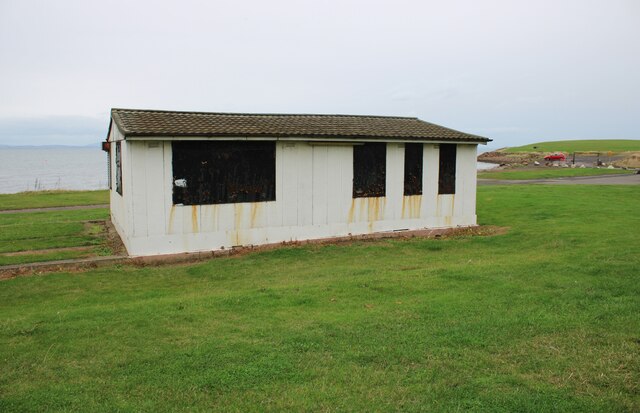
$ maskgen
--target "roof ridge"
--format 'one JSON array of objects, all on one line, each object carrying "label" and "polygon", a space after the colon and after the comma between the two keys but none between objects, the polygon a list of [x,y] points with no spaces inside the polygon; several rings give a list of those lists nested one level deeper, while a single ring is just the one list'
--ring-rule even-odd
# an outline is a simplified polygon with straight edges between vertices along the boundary
[{"label": "roof ridge", "polygon": [[174,114],[197,115],[239,116],[256,116],[275,117],[280,116],[303,117],[340,117],[363,118],[401,119],[414,120],[420,120],[416,117],[397,116],[375,115],[362,115],[340,114],[303,114],[281,113],[244,113],[222,112],[185,111],[147,109],[111,108],[111,113],[124,112],[140,112],[163,113]]}]

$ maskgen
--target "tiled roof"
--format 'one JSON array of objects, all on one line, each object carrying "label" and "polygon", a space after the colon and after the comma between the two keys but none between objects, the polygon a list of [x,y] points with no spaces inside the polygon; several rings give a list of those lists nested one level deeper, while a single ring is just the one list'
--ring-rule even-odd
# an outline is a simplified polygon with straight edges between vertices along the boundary
[{"label": "tiled roof", "polygon": [[214,113],[122,109],[112,109],[111,114],[114,122],[125,137],[289,137],[333,139],[409,140],[440,141],[459,141],[485,143],[491,139],[458,131],[409,117],[332,115],[266,114]]}]

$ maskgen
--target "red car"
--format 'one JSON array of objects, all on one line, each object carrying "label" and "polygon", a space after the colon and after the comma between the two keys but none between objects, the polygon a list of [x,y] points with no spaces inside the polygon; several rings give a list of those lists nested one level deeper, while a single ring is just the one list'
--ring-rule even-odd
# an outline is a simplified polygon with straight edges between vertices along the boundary
[{"label": "red car", "polygon": [[560,152],[555,152],[557,153],[550,154],[544,157],[545,160],[550,161],[566,161],[566,155]]}]

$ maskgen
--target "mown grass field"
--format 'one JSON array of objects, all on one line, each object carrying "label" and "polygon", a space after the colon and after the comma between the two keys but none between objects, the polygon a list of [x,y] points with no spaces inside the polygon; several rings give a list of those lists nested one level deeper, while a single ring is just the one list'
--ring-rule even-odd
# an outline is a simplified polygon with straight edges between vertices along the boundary
[{"label": "mown grass field", "polygon": [[479,187],[478,213],[482,224],[510,227],[508,233],[500,236],[380,241],[326,246],[291,247],[188,265],[152,267],[109,267],[78,273],[19,278],[0,282],[0,411],[301,411],[473,411],[534,412],[557,411],[619,412],[640,410],[640,245],[638,241],[640,189],[627,186],[559,186]]},{"label": "mown grass field", "polygon": [[601,152],[605,153],[611,151],[615,153],[629,151],[640,151],[640,140],[613,140],[603,139],[601,140],[572,140],[558,141],[540,142],[517,147],[506,148],[504,152],[551,152],[560,151],[568,153],[588,151]]},{"label": "mown grass field", "polygon": [[54,207],[84,205],[96,205],[109,203],[109,196],[107,190],[99,190],[95,191],[48,191],[26,192],[15,194],[0,194],[0,210],[10,210],[34,208]]},{"label": "mown grass field", "polygon": [[533,169],[490,170],[478,172],[478,178],[483,179],[528,180],[526,179],[546,179],[566,177],[587,176],[591,176],[615,174],[629,174],[634,173],[634,171],[618,169],[594,168],[559,168],[540,167]]},{"label": "mown grass field", "polygon": [[108,255],[112,252],[106,242],[104,225],[97,221],[105,221],[109,215],[108,209],[99,209],[54,211],[23,213],[0,214],[0,265],[5,265],[86,257],[98,255]]}]

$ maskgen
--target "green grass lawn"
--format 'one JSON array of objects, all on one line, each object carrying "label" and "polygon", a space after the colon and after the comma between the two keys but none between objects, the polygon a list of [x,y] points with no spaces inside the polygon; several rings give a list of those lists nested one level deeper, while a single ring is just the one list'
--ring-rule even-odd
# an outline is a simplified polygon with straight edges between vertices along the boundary
[{"label": "green grass lawn", "polygon": [[629,174],[634,172],[632,171],[619,169],[593,168],[554,168],[540,167],[536,169],[522,169],[500,170],[493,170],[478,172],[478,178],[483,179],[497,179],[514,180],[537,179],[557,178],[562,177],[589,176],[616,174]]},{"label": "green grass lawn", "polygon": [[[86,222],[106,220],[110,214],[106,208],[95,209],[22,213],[0,214],[0,265],[4,265],[85,257],[91,255],[102,255],[111,253],[104,236],[104,226],[99,223]],[[90,247],[82,249],[73,247]]]},{"label": "green grass lawn", "polygon": [[152,267],[106,267],[79,273],[19,278],[0,282],[0,411],[149,411],[391,411],[616,412],[640,410],[640,249],[636,229],[640,227],[640,188],[625,186],[559,186],[479,187],[478,212],[482,224],[510,227],[506,236],[397,240],[321,246],[291,247],[187,265]]},{"label": "green grass lawn", "polygon": [[609,151],[615,152],[636,151],[640,151],[640,140],[612,140],[602,139],[600,140],[575,140],[557,141],[541,142],[517,147],[507,148],[504,150],[507,152],[550,152],[561,151],[567,153],[572,153],[578,151],[592,151],[605,153]]},{"label": "green grass lawn", "polygon": [[0,194],[0,210],[10,210],[30,208],[57,207],[64,206],[109,204],[109,195],[107,190],[99,190],[97,191],[48,191],[26,192],[15,194]]}]

